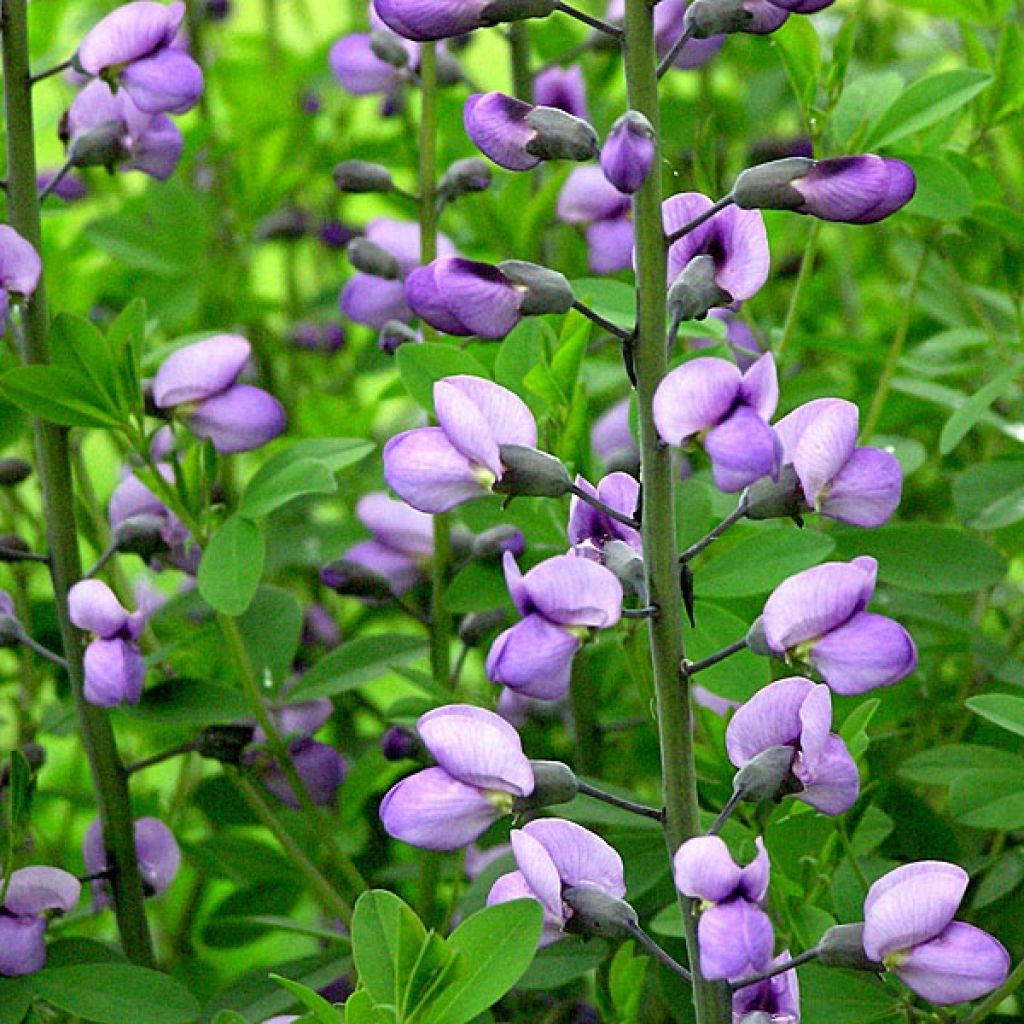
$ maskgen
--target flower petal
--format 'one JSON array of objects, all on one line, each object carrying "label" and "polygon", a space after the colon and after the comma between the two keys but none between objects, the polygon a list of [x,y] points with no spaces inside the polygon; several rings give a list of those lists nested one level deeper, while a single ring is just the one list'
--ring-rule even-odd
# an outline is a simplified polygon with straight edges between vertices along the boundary
[{"label": "flower petal", "polygon": [[629,209],[630,201],[607,180],[598,166],[586,165],[574,169],[567,178],[559,195],[556,211],[558,219],[569,224],[587,224],[619,218]]},{"label": "flower petal", "polygon": [[753,409],[762,420],[768,422],[775,412],[779,397],[778,375],[774,357],[770,351],[757,358],[743,374],[740,390],[740,395],[744,403]]},{"label": "flower petal", "polygon": [[154,379],[152,389],[154,401],[158,408],[170,408],[180,404],[207,399],[230,388],[246,365],[251,355],[251,346],[245,338],[237,335],[217,335],[180,348],[163,361]]},{"label": "flower petal", "polygon": [[42,267],[41,261],[33,246],[19,235],[15,230],[7,225],[0,225],[0,289],[22,295],[31,295],[37,287]]},{"label": "flower petal", "polygon": [[497,478],[501,477],[503,470],[498,445],[481,410],[464,391],[445,380],[435,382],[433,392],[435,409],[438,421],[448,441],[473,464],[485,467]]},{"label": "flower petal", "polygon": [[788,677],[774,682],[762,689],[736,711],[727,727],[725,742],[730,761],[737,767],[741,767],[758,755],[771,747],[793,744],[799,740],[801,731],[801,706],[815,687],[811,681],[801,677]]},{"label": "flower petal", "polygon": [[819,498],[818,507],[821,514],[849,524],[869,528],[880,526],[889,520],[899,505],[903,481],[903,473],[899,461],[890,453],[875,448],[868,447],[856,449]]},{"label": "flower petal", "polygon": [[467,99],[464,109],[464,127],[472,142],[496,164],[512,171],[525,171],[537,166],[541,162],[540,158],[527,152],[526,146],[537,134],[525,119],[534,108],[530,104],[499,92],[472,95]]},{"label": "flower petal", "polygon": [[742,899],[734,899],[704,910],[698,922],[698,935],[701,974],[708,980],[735,980],[764,969],[772,958],[774,935],[770,920],[760,908]]},{"label": "flower petal", "polygon": [[470,464],[469,460],[452,445],[441,428],[428,427],[407,431],[395,436],[385,446],[383,452],[384,475],[388,484],[400,497],[414,508],[432,514],[440,514],[468,501],[484,496],[489,491]]},{"label": "flower petal", "polygon": [[917,664],[916,646],[907,630],[899,623],[887,617],[862,611],[837,629],[831,631],[815,644],[810,653],[810,660],[834,692],[844,695],[856,695],[878,687],[892,685],[913,672]]},{"label": "flower petal", "polygon": [[343,560],[363,567],[384,577],[395,594],[402,595],[413,587],[422,574],[421,566],[411,557],[378,542],[372,540],[362,542],[345,551],[342,556]]},{"label": "flower petal", "polygon": [[184,19],[186,5],[181,1],[167,5],[149,0],[138,0],[117,8],[103,18],[87,33],[78,49],[77,60],[83,70],[90,75],[97,75],[105,69],[135,61],[169,45],[174,38]]},{"label": "flower petal", "polygon": [[527,832],[515,829],[510,832],[510,839],[517,866],[528,886],[543,906],[546,918],[555,921],[564,921],[565,916],[561,897],[562,883],[557,867],[543,844]]},{"label": "flower petal", "polygon": [[835,816],[846,812],[858,799],[860,788],[859,772],[844,742],[838,735],[829,734],[811,769],[805,759],[799,754],[793,765],[793,774],[804,784],[804,790],[794,796],[806,803],[823,813]]},{"label": "flower petal", "polygon": [[145,664],[137,646],[122,639],[117,638],[106,640],[94,640],[87,647],[84,656],[84,694],[88,703],[109,708],[124,703],[137,704],[140,698],[145,677]]},{"label": "flower petal", "polygon": [[456,257],[435,260],[435,278],[438,289],[451,313],[469,333],[482,338],[503,339],[521,319],[520,309],[524,293],[515,287],[499,268],[492,265]]},{"label": "flower petal", "polygon": [[573,822],[555,818],[539,818],[525,825],[522,831],[540,843],[550,857],[564,886],[593,885],[614,898],[623,898],[626,892],[623,862],[617,851],[604,840],[589,830]]},{"label": "flower petal", "polygon": [[535,418],[526,403],[512,391],[484,378],[468,375],[456,375],[445,378],[440,382],[458,389],[477,406],[494,440],[500,445],[506,444],[537,447],[537,430]]},{"label": "flower petal", "polygon": [[754,859],[742,869],[740,882],[738,888],[739,894],[752,902],[759,903],[763,901],[767,892],[770,874],[770,861],[762,837],[758,836],[755,840],[756,854]]},{"label": "flower petal", "polygon": [[387,280],[362,273],[357,273],[346,282],[339,298],[339,306],[344,316],[350,320],[380,330],[391,320],[407,323],[414,318],[406,298],[406,283],[398,280]]},{"label": "flower petal", "polygon": [[682,844],[673,858],[673,875],[676,888],[688,897],[717,903],[733,896],[742,879],[742,869],[737,865],[723,840],[717,836],[700,836],[691,839]]},{"label": "flower petal", "polygon": [[623,593],[621,584],[609,570],[596,562],[563,554],[546,560],[525,574],[523,582],[533,608],[551,622],[560,625],[599,628],[607,628],[616,624],[620,619]]},{"label": "flower petal", "polygon": [[740,392],[741,374],[735,365],[723,359],[700,357],[683,364],[665,376],[657,388],[653,401],[653,417],[660,436],[667,444],[680,445],[693,436],[721,422],[731,411]]},{"label": "flower petal", "polygon": [[818,414],[806,425],[792,453],[792,461],[808,503],[816,507],[821,493],[843,468],[854,453],[859,426],[859,411],[853,403],[834,401],[818,407]]},{"label": "flower petal", "polygon": [[80,899],[81,885],[76,876],[57,868],[46,866],[33,866],[20,869],[12,873],[3,905],[4,909],[17,916],[40,914],[47,910],[71,911]]},{"label": "flower petal", "polygon": [[161,820],[151,817],[144,817],[136,820],[134,830],[136,851],[140,872],[145,883],[153,894],[158,894],[169,888],[178,873],[181,861],[181,852],[173,833]]},{"label": "flower petal", "polygon": [[486,662],[487,677],[491,682],[503,684],[524,695],[546,700],[558,700],[568,692],[573,658],[580,645],[580,640],[570,632],[549,622],[542,615],[532,614],[498,635],[491,647]]},{"label": "flower petal", "polygon": [[89,579],[78,582],[71,587],[68,596],[70,620],[78,627],[104,639],[115,637],[127,627],[129,619],[129,613],[121,604],[109,586],[100,580]]},{"label": "flower petal", "polygon": [[355,96],[389,93],[398,80],[399,71],[392,65],[379,59],[373,52],[369,33],[353,33],[342,37],[333,44],[328,54],[328,63],[336,80],[350,94]]},{"label": "flower petal", "polygon": [[[705,213],[713,204],[709,198],[699,193],[678,193],[662,203],[662,215],[665,234],[670,235]],[[675,280],[695,256],[699,255],[704,249],[712,230],[710,226],[712,219],[673,243],[668,250],[668,270],[667,279],[670,284]]]},{"label": "flower petal", "polygon": [[765,476],[777,479],[781,466],[781,447],[773,429],[753,409],[740,405],[729,417],[709,431],[704,440],[704,447],[712,463],[712,475],[717,487],[725,493],[737,492]]},{"label": "flower petal", "polygon": [[742,210],[732,206],[723,210],[708,222],[714,238],[707,243],[714,251],[716,270],[715,279],[719,286],[730,295],[733,301],[745,301],[757,293],[767,280],[770,267],[770,251],[761,210]]},{"label": "flower petal", "polygon": [[198,101],[204,89],[204,76],[201,68],[188,54],[174,48],[166,48],[148,57],[131,63],[119,74],[120,82],[125,91],[140,110],[149,114],[173,113],[182,114],[192,109]]},{"label": "flower petal", "polygon": [[433,553],[433,521],[432,517],[415,509],[403,502],[393,500],[382,492],[373,492],[361,498],[355,507],[356,515],[381,543],[408,556],[431,557]]},{"label": "flower petal", "polygon": [[442,263],[439,259],[426,266],[419,267],[410,272],[405,282],[405,297],[410,309],[424,322],[445,333],[457,336],[467,336],[473,333],[451,310],[441,292],[436,275]]},{"label": "flower petal", "polygon": [[186,418],[187,426],[197,437],[211,440],[218,453],[230,454],[255,450],[277,437],[286,429],[287,415],[279,400],[263,389],[247,385],[234,385],[224,392],[198,403]]},{"label": "flower petal", "polygon": [[600,275],[613,273],[631,268],[635,236],[632,220],[627,216],[621,216],[612,219],[597,221],[586,230],[586,237],[588,248],[588,264],[591,271]]},{"label": "flower petal", "polygon": [[0,977],[15,977],[34,973],[45,967],[46,953],[44,938],[46,927],[45,918],[32,916],[11,916],[0,915]]}]

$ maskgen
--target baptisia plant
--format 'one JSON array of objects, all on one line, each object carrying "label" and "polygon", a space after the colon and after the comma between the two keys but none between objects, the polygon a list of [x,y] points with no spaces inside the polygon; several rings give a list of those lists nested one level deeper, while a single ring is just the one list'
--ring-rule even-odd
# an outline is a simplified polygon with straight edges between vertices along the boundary
[{"label": "baptisia plant", "polygon": [[4,323],[12,302],[17,303],[33,294],[38,284],[41,272],[41,262],[34,248],[12,228],[3,223],[0,227],[0,326]]},{"label": "baptisia plant", "polygon": [[[173,832],[159,819],[150,817],[136,819],[134,827],[136,857],[147,896],[156,896],[169,889],[176,877],[181,863],[181,852]],[[100,821],[95,819],[86,832],[82,849],[86,870],[89,875],[99,876],[109,872]],[[103,877],[97,877],[91,882],[93,906],[98,911],[112,904],[109,885]]]},{"label": "baptisia plant", "polygon": [[75,907],[80,897],[81,885],[76,877],[63,870],[46,866],[34,866],[13,871],[7,879],[0,879],[0,891],[2,898],[0,905],[0,976],[12,977],[33,973],[42,969],[46,962],[45,933],[49,913],[67,913]]}]

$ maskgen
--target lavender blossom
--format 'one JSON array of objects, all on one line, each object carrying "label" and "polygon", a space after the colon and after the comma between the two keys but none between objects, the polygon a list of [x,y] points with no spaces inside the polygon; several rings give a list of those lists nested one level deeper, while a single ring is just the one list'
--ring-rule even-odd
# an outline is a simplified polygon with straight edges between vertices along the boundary
[{"label": "lavender blossom", "polygon": [[[149,896],[156,896],[167,890],[177,875],[181,861],[181,852],[173,832],[158,818],[144,817],[135,820],[134,831],[136,856],[145,894]],[[87,830],[83,843],[83,856],[87,873],[91,875],[107,871],[108,866],[100,821],[96,818]],[[111,906],[112,900],[109,883],[104,879],[95,879],[92,883],[93,907],[98,910]]]},{"label": "lavender blossom", "polygon": [[[51,190],[51,194],[69,203],[80,201],[88,196],[88,188],[81,178],[72,173],[68,173],[62,177]],[[57,169],[47,169],[39,172],[36,180],[37,190],[43,192],[51,186],[58,173]]]},{"label": "lavender blossom", "polygon": [[923,861],[904,865],[879,878],[869,889],[864,907],[865,921],[863,944],[867,957],[883,964],[917,995],[937,1005],[951,1005],[983,997],[998,988],[1008,978],[1010,957],[1000,942],[986,932],[971,925],[953,920],[970,880],[968,875],[960,866],[940,861]]},{"label": "lavender blossom", "polygon": [[43,915],[50,911],[66,913],[74,908],[80,898],[81,886],[77,878],[65,871],[53,867],[35,866],[15,870],[8,880],[0,879],[0,892],[4,892],[3,902],[0,906],[0,976],[14,977],[33,973],[42,969],[47,961],[44,941],[47,919]]},{"label": "lavender blossom", "polygon": [[[408,79],[408,72],[394,63],[383,60],[374,52],[371,35],[366,33],[353,33],[338,39],[329,50],[328,61],[332,73],[337,81],[350,95],[357,96],[379,94],[390,95]],[[413,43],[393,36],[405,50],[410,64],[416,60],[419,48]]]},{"label": "lavender blossom", "polygon": [[522,575],[512,554],[507,553],[503,561],[506,579],[513,601],[523,618],[496,638],[488,654],[486,666],[488,678],[528,696],[551,700],[559,699],[568,692],[573,658],[590,631],[614,626],[621,616],[622,586],[612,573],[596,562],[566,554],[548,559]]},{"label": "lavender blossom", "polygon": [[437,764],[399,781],[384,797],[380,807],[380,817],[388,834],[416,846],[434,850],[455,850],[476,840],[494,822],[511,812],[516,799],[531,795],[535,784],[533,771],[516,730],[495,713],[467,705],[451,705],[430,711],[417,721],[417,732]]},{"label": "lavender blossom", "polygon": [[630,428],[629,420],[630,398],[628,397],[613,405],[596,419],[591,430],[591,446],[595,455],[601,460],[608,469],[632,468],[639,463],[639,450]]},{"label": "lavender blossom", "polygon": [[496,266],[457,257],[443,257],[412,271],[406,279],[405,286],[406,301],[413,312],[428,324],[447,334],[497,339],[503,338],[519,323],[525,293]]},{"label": "lavender blossom", "polygon": [[[656,49],[659,58],[664,58],[682,31],[683,21],[688,4],[686,0],[661,0],[654,9],[654,25]],[[683,47],[673,61],[673,67],[686,70],[698,68],[704,65],[719,51],[725,40],[724,34],[704,39],[691,39]],[[625,0],[611,0],[606,15],[607,20],[621,25],[625,16]]]},{"label": "lavender blossom", "polygon": [[898,682],[916,669],[918,651],[905,627],[886,617],[865,611],[876,584],[877,562],[872,557],[857,557],[850,563],[828,562],[792,576],[777,587],[765,604],[761,625],[767,649],[790,662],[812,666],[836,694],[853,695]]},{"label": "lavender blossom", "polygon": [[[738,989],[733,993],[732,1008],[734,1019],[742,1024],[749,1014],[765,1014],[770,1024],[799,1024],[800,1014],[799,983],[796,969],[787,971],[767,980]],[[778,968],[790,962],[791,958],[788,949],[784,951],[767,965],[768,969]]]},{"label": "lavender blossom", "polygon": [[778,402],[778,385],[776,368],[772,354],[767,352],[744,373],[727,360],[710,357],[700,357],[683,364],[668,374],[659,385],[653,400],[653,417],[660,436],[667,444],[682,445],[700,434],[710,460],[716,486],[727,492],[738,491],[766,475],[777,479],[781,466],[782,446],[768,422]]},{"label": "lavender blossom", "polygon": [[832,714],[829,688],[798,676],[779,680],[762,689],[735,712],[726,731],[726,746],[731,762],[740,769],[766,750],[782,746],[791,747],[795,753],[790,773],[800,788],[795,797],[829,816],[842,814],[852,806],[859,794],[859,772],[842,739],[831,730]]},{"label": "lavender blossom", "polygon": [[7,314],[12,298],[17,301],[30,297],[34,292],[38,284],[41,272],[41,261],[33,246],[19,235],[14,229],[6,225],[0,225],[0,323]]},{"label": "lavender blossom", "polygon": [[632,109],[618,119],[613,126],[601,150],[600,163],[604,175],[617,190],[625,194],[632,194],[640,189],[650,174],[657,151],[656,141],[653,129],[646,117]]},{"label": "lavender blossom", "polygon": [[599,275],[631,268],[634,239],[630,200],[608,181],[601,169],[595,166],[585,166],[573,170],[559,194],[556,215],[563,222],[586,227],[590,269]]},{"label": "lavender blossom", "polygon": [[[571,499],[568,526],[568,537],[575,553],[596,561],[601,561],[603,550],[608,541],[618,540],[627,544],[638,554],[642,553],[642,538],[638,530],[620,523],[581,498],[575,496]],[[613,472],[602,479],[595,488],[581,476],[577,476],[576,485],[615,510],[631,517],[635,514],[640,496],[640,485],[635,478],[625,472]]]},{"label": "lavender blossom", "polygon": [[[108,506],[108,520],[116,538],[136,524],[154,523],[167,550],[167,560],[174,566],[192,575],[197,571],[200,552],[186,526],[133,472],[126,472],[112,494]],[[168,484],[174,485],[174,473],[169,463],[157,462],[156,469]],[[152,556],[146,559],[152,565],[158,564]]]},{"label": "lavender blossom", "polygon": [[[332,747],[306,736],[295,740],[288,744],[289,757],[298,775],[314,804],[327,807],[333,806],[337,798],[337,793],[347,774],[347,763],[344,757]],[[301,804],[289,780],[276,760],[264,765],[261,775],[262,784],[284,804],[295,809],[299,808]],[[254,738],[258,743],[265,738],[258,729]]]},{"label": "lavender blossom", "polygon": [[426,4],[421,0],[373,0],[373,8],[389,27],[400,35],[412,40],[427,41],[461,36],[478,28],[527,17],[543,17],[555,9],[555,2],[532,2],[523,13],[513,12],[499,16],[492,9],[494,0],[435,0]]},{"label": "lavender blossom", "polygon": [[589,120],[584,77],[581,69],[577,64],[566,68],[555,66],[546,68],[536,75],[533,85],[533,101],[536,105],[556,108],[583,120]]}]

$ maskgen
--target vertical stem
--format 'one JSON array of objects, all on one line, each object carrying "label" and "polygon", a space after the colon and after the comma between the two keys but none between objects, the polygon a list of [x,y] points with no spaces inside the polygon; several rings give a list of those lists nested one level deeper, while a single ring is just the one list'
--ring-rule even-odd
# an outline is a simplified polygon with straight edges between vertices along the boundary
[{"label": "vertical stem", "polygon": [[597,682],[581,656],[576,660],[581,663],[573,669],[570,691],[570,697],[575,743],[575,769],[577,773],[594,778],[600,776],[602,765],[602,734],[598,717],[599,698]]},{"label": "vertical stem", "polygon": [[[682,676],[683,640],[674,519],[674,478],[669,450],[660,441],[653,419],[651,400],[666,371],[666,247],[661,213],[662,191],[662,161],[656,156],[649,178],[633,198],[637,259],[638,316],[635,355],[643,489],[643,536],[646,579],[650,603],[660,607],[660,614],[650,617],[649,627],[660,740],[666,842],[671,856],[684,841],[700,832],[688,681]],[[626,80],[630,107],[647,116],[658,139],[660,122],[652,8],[649,0],[627,0],[624,43]],[[697,1024],[730,1024],[731,1000],[726,986],[707,983],[700,975],[695,920],[686,899],[679,895],[692,973]]]},{"label": "vertical stem", "polygon": [[823,222],[816,219],[810,229],[797,278],[791,297],[780,340],[775,349],[776,357],[781,356],[791,340],[795,327],[799,306],[808,283],[817,253],[817,246]]},{"label": "vertical stem", "polygon": [[[85,701],[82,639],[69,618],[67,591],[81,576],[67,429],[35,419],[33,427],[50,555],[55,604],[83,748],[89,762],[111,876],[115,913],[124,953],[134,964],[153,965],[154,958],[143,898],[143,890],[135,852],[134,825],[126,777],[107,712]],[[8,212],[12,227],[41,253],[42,243],[37,187],[28,31],[27,0],[0,0],[7,134]],[[49,327],[44,278],[23,309],[23,359],[29,364],[49,363]]]},{"label": "vertical stem", "polygon": [[264,21],[269,63],[274,70],[279,69],[281,52],[280,39],[280,29],[277,0],[264,0]]},{"label": "vertical stem", "polygon": [[513,94],[517,99],[533,103],[533,78],[530,67],[530,44],[527,26],[524,21],[510,23],[509,30],[510,59]]}]

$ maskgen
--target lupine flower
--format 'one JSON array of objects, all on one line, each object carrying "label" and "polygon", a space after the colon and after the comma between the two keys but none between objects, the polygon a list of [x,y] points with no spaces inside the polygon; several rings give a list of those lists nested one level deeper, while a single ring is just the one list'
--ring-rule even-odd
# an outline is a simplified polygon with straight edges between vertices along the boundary
[{"label": "lupine flower", "polygon": [[535,77],[533,87],[533,101],[536,105],[550,107],[562,110],[580,119],[588,120],[588,113],[585,86],[582,70],[577,64],[566,68],[555,66],[543,70]]},{"label": "lupine flower", "polygon": [[325,247],[333,251],[342,250],[356,237],[360,234],[358,230],[339,220],[329,218],[321,222],[318,231],[318,237]]},{"label": "lupine flower", "polygon": [[[765,1013],[772,1024],[799,1024],[800,1016],[799,983],[796,970],[790,970],[769,979],[737,990],[733,993],[732,1006],[734,1021],[743,1022],[748,1014]],[[792,960],[788,950],[784,951],[767,965],[767,970],[780,967]]]},{"label": "lupine flower", "polygon": [[[328,63],[335,78],[350,95],[392,94],[409,79],[408,70],[382,59],[375,54],[371,45],[372,39],[368,33],[353,33],[340,38],[329,50]],[[391,33],[371,6],[371,28],[378,32],[384,31],[407,52],[409,66],[418,60],[419,46]]]},{"label": "lupine flower", "polygon": [[407,304],[422,320],[447,334],[497,339],[504,338],[520,320],[524,291],[514,283],[496,266],[459,257],[442,257],[426,266],[415,268],[405,280],[405,292]]},{"label": "lupine flower", "polygon": [[396,595],[404,594],[422,577],[425,566],[433,556],[433,517],[402,502],[391,499],[382,492],[374,492],[361,498],[356,507],[356,515],[372,534],[374,539],[359,543],[342,554],[342,560],[357,564],[384,577]]},{"label": "lupine flower", "polygon": [[608,569],[589,559],[566,555],[549,558],[522,575],[512,554],[507,553],[503,561],[506,579],[513,600],[523,619],[496,638],[487,657],[486,670],[489,679],[531,697],[554,700],[564,696],[569,687],[573,658],[590,630],[613,627],[620,619],[623,592],[620,582]]},{"label": "lupine flower", "polygon": [[535,419],[526,404],[511,391],[482,378],[460,375],[442,379],[434,384],[433,397],[439,426],[413,429],[390,439],[383,451],[384,475],[390,487],[414,508],[433,514],[446,512],[460,504],[486,495],[506,472],[500,457],[500,445],[536,446],[537,434]]},{"label": "lupine flower", "polygon": [[545,946],[561,938],[573,912],[563,901],[562,894],[568,888],[593,887],[615,899],[622,899],[626,894],[622,858],[608,843],[580,825],[557,818],[540,818],[509,834],[518,870],[501,876],[494,882],[487,899],[488,906],[527,897],[537,900],[543,908],[543,928],[539,945]]},{"label": "lupine flower", "polygon": [[828,815],[842,814],[852,806],[859,794],[859,772],[842,739],[831,730],[832,716],[831,699],[828,687],[800,677],[791,677],[774,682],[758,692],[735,712],[726,730],[726,746],[730,760],[737,768],[741,768],[769,748],[781,746],[793,747],[794,753],[791,773],[802,787],[795,797]]},{"label": "lupine flower", "polygon": [[[488,10],[493,0],[447,0],[425,3],[420,0],[373,0],[373,7],[378,15],[392,30],[409,39],[423,41],[460,37],[478,28],[498,23]],[[554,10],[556,5],[552,1],[547,11],[531,12],[530,17],[542,16]],[[510,15],[503,20],[513,20],[515,15]]]},{"label": "lupine flower", "polygon": [[[698,228],[674,242],[668,251],[668,282],[682,308],[682,319],[700,319],[713,307],[721,307],[749,299],[758,292],[767,279],[770,263],[770,253],[762,215],[759,210],[743,210],[730,206],[716,214]],[[689,223],[712,207],[712,201],[699,193],[683,193],[671,197],[662,204],[665,233],[669,234]]]},{"label": "lupine flower", "polygon": [[[136,856],[145,894],[149,896],[156,896],[168,889],[177,875],[181,860],[180,849],[172,831],[158,818],[144,817],[135,820],[134,831]],[[87,874],[96,874],[108,869],[100,820],[95,819],[86,832],[83,843],[83,856]],[[93,906],[97,911],[112,904],[109,884],[105,879],[95,879],[92,883]]]},{"label": "lupine flower", "polygon": [[940,861],[923,861],[904,865],[879,878],[869,889],[864,906],[865,922],[863,943],[866,956],[883,964],[916,994],[937,1005],[950,1005],[983,997],[998,988],[1007,978],[1011,960],[1002,944],[980,928],[953,920],[970,880],[968,875],[960,866]]},{"label": "lupine flower", "polygon": [[[414,317],[406,302],[404,279],[420,262],[420,230],[418,224],[381,217],[369,222],[364,237],[392,255],[398,262],[402,279],[388,280],[360,272],[355,274],[344,286],[339,300],[342,312],[349,319],[380,330],[390,321],[410,322]],[[443,257],[456,255],[455,247],[448,237],[439,233],[437,241],[438,256]]]},{"label": "lupine flower", "polygon": [[[0,910],[0,976],[12,977],[33,973],[42,969],[46,961],[44,938],[47,921],[43,915],[49,911],[68,912],[74,908],[80,898],[81,886],[77,878],[65,871],[53,867],[35,866],[16,870],[11,874]],[[0,891],[4,891],[4,879],[0,879]]]},{"label": "lupine flower", "polygon": [[778,402],[778,380],[773,356],[767,352],[744,373],[727,360],[710,357],[695,358],[671,371],[659,384],[653,400],[653,417],[660,436],[667,444],[682,445],[700,434],[710,460],[716,486],[727,492],[738,491],[767,474],[777,479],[781,464],[781,446],[768,422]]},{"label": "lupine flower", "polygon": [[192,58],[173,45],[185,15],[185,2],[176,2],[166,5],[148,0],[138,0],[115,9],[94,26],[82,41],[75,58],[76,66],[86,74],[101,77],[123,87],[138,108],[147,113],[184,113],[195,105],[203,90],[203,72]]},{"label": "lupine flower", "polygon": [[197,437],[211,440],[218,451],[226,454],[247,451],[260,447],[279,435],[286,427],[286,414],[277,399],[264,390],[236,382],[249,360],[251,347],[247,340],[237,335],[216,335],[177,350],[164,360],[153,382],[153,399],[159,409],[174,409]]},{"label": "lupine flower", "polygon": [[836,158],[818,161],[807,175],[790,183],[803,199],[802,205],[796,207],[796,212],[812,215],[824,220],[858,224],[874,223],[891,215],[908,203],[916,193],[916,178],[912,169],[903,161],[869,154]]},{"label": "lupine flower", "polygon": [[590,269],[598,275],[631,268],[634,239],[630,200],[609,182],[598,166],[584,166],[574,170],[567,179],[559,195],[556,212],[558,218],[566,223],[585,226]]},{"label": "lupine flower", "polygon": [[591,432],[591,446],[594,453],[609,469],[635,466],[639,461],[639,450],[629,425],[630,399],[627,397],[609,408],[595,420]]},{"label": "lupine flower", "polygon": [[0,225],[0,324],[7,314],[12,296],[16,299],[26,298],[33,294],[38,284],[42,268],[40,259],[33,246],[19,235],[14,229],[6,225]]},{"label": "lupine flower", "polygon": [[781,419],[774,427],[783,449],[783,464],[793,465],[808,507],[824,515],[852,525],[874,528],[885,523],[898,508],[902,487],[902,471],[898,460],[890,453],[871,447],[856,447],[859,428],[859,410],[855,404],[842,400],[825,398],[806,403]]},{"label": "lupine flower", "polygon": [[[622,540],[638,553],[642,552],[642,541],[640,532],[620,522],[574,495],[571,499],[568,526],[568,536],[575,553],[600,562],[605,544],[613,540]],[[575,484],[615,510],[629,516],[634,516],[640,494],[639,482],[630,475],[621,471],[611,473],[604,477],[595,488],[581,476],[577,476]]]},{"label": "lupine flower", "polygon": [[380,818],[389,834],[414,846],[435,850],[455,850],[476,840],[495,821],[512,812],[515,800],[532,794],[535,783],[533,771],[516,730],[496,714],[470,705],[451,705],[430,711],[416,722],[420,739],[438,764],[399,781],[385,796],[380,806]]},{"label": "lupine flower", "polygon": [[768,888],[770,865],[761,837],[756,838],[757,855],[750,864],[742,868],[736,864],[723,840],[716,836],[702,836],[687,840],[673,857],[673,873],[676,886],[683,894],[704,904],[698,924],[701,974],[708,980],[734,980],[762,971],[772,958],[774,935],[770,920],[760,907]]},{"label": "lupine flower", "polygon": [[864,556],[847,563],[829,562],[794,575],[778,586],[765,603],[762,624],[765,641],[771,652],[792,662],[811,665],[835,693],[851,696],[900,681],[914,670],[917,663],[917,651],[911,636],[901,624],[887,617],[865,611],[876,584],[877,560]]},{"label": "lupine flower", "polygon": [[[661,0],[654,9],[654,24],[656,48],[660,59],[665,56],[680,34],[688,0]],[[691,39],[684,46],[673,62],[674,67],[681,69],[693,69],[703,66],[718,52],[725,40],[724,34],[704,39]],[[614,23],[622,23],[625,16],[625,0],[611,0],[605,18]]]},{"label": "lupine flower", "polygon": [[[79,201],[87,197],[88,193],[88,188],[81,178],[72,173],[63,176],[51,193],[69,203]],[[58,173],[52,168],[39,172],[36,182],[37,189],[41,192],[48,188]]]},{"label": "lupine flower", "polygon": [[653,130],[647,118],[635,111],[629,111],[616,121],[606,139],[601,151],[600,164],[605,177],[619,192],[631,194],[639,190],[650,174],[656,154],[657,148]]},{"label": "lupine flower", "polygon": [[499,92],[470,95],[464,106],[464,126],[470,138],[482,152],[498,165],[513,171],[530,170],[543,161],[553,159],[588,160],[598,155],[598,140],[593,128],[585,121],[556,108],[534,105]]},{"label": "lupine flower", "polygon": [[[336,803],[337,793],[347,774],[347,762],[341,754],[328,745],[306,737],[292,741],[288,747],[289,756],[302,782],[315,805],[322,806],[332,806]],[[275,760],[263,769],[261,776],[262,784],[283,803],[292,808],[300,808],[300,802],[287,778]],[[258,742],[262,735],[258,729],[255,738]]]},{"label": "lupine flower", "polygon": [[96,638],[87,646],[84,657],[84,695],[90,703],[104,707],[114,707],[123,702],[134,704],[140,699],[145,676],[145,665],[137,642],[146,622],[141,612],[129,613],[106,584],[98,580],[84,580],[75,584],[69,592],[70,618],[77,627],[94,634]]}]

